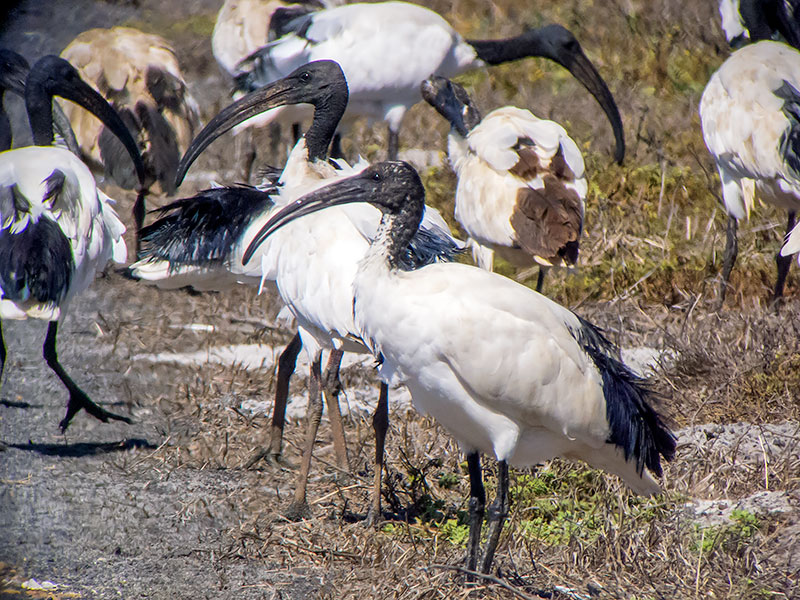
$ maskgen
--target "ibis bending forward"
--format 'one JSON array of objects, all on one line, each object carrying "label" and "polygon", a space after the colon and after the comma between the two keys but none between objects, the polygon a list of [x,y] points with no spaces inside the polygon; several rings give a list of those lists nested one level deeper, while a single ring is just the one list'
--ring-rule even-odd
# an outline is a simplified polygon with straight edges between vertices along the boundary
[{"label": "ibis bending forward", "polygon": [[[787,233],[794,227],[796,210],[800,209],[800,52],[784,43],[769,41],[761,41],[742,48],[733,53],[712,76],[703,93],[699,110],[705,143],[716,161],[722,185],[723,198],[729,219],[720,293],[720,305],[738,252],[736,233],[738,219],[748,218],[757,192],[761,200],[788,211]],[[777,275],[773,299],[781,298],[791,262],[790,256],[776,255]]]},{"label": "ibis bending forward", "polygon": [[[52,97],[56,95],[72,100],[94,113],[122,142],[134,161],[136,172],[143,178],[144,168],[134,140],[120,118],[101,96],[83,81],[71,65],[58,57],[48,56],[37,61],[26,80],[25,98],[35,145],[0,153],[0,320],[36,318],[50,321],[43,349],[44,359],[70,392],[66,415],[60,423],[61,430],[66,429],[74,415],[82,408],[103,422],[113,419],[131,422],[127,418],[110,413],[97,405],[72,381],[58,361],[56,350],[56,334],[62,310],[69,301],[88,287],[97,272],[104,268],[110,258],[122,263],[126,258],[126,247],[122,238],[125,228],[112,208],[110,199],[97,188],[91,171],[70,151],[52,146]],[[0,324],[0,376],[5,363],[6,353]]]},{"label": "ibis bending forward", "polygon": [[420,100],[420,83],[433,74],[451,78],[469,70],[530,57],[543,57],[555,61],[570,71],[598,101],[611,122],[616,140],[615,159],[621,162],[624,155],[623,126],[617,107],[607,86],[585,54],[573,34],[557,24],[529,30],[513,38],[502,40],[465,40],[441,16],[427,8],[404,2],[381,2],[373,4],[356,3],[310,13],[287,24],[288,33],[252,55],[246,62],[252,63],[251,71],[239,78],[242,89],[250,91],[272,81],[313,60],[330,59],[339,63],[344,71],[350,91],[348,115],[386,121],[389,132],[389,159],[397,158],[398,134],[405,112]]},{"label": "ibis bending forward", "polygon": [[[118,111],[137,139],[145,165],[146,187],[158,182],[163,193],[175,193],[174,179],[181,153],[189,144],[199,127],[199,108],[187,89],[175,52],[164,38],[126,27],[116,27],[109,29],[92,29],[79,34],[60,55],[77,67],[82,76],[96,88]],[[137,185],[136,176],[124,151],[108,130],[75,107],[67,107],[67,113],[72,123],[85,159],[94,167],[102,166],[120,187],[131,190]],[[145,212],[144,195],[140,195],[133,209],[137,244]]]},{"label": "ibis bending forward", "polygon": [[468,569],[476,566],[485,499],[478,453],[492,454],[499,462],[498,496],[489,511],[490,531],[481,569],[488,572],[508,509],[508,465],[529,465],[558,456],[577,459],[619,475],[635,492],[649,494],[660,490],[652,475],[661,475],[661,457],[671,460],[675,451],[675,438],[649,403],[647,387],[617,357],[617,350],[594,326],[549,299],[500,275],[459,263],[437,263],[409,272],[398,269],[399,260],[423,217],[424,190],[416,172],[404,162],[373,164],[357,175],[327,186],[282,209],[265,224],[243,256],[246,260],[273,231],[298,217],[332,206],[355,202],[369,202],[384,212],[379,232],[359,266],[353,285],[355,322],[365,343],[381,361],[380,374],[383,381],[405,383],[418,410],[432,415],[456,438],[467,454],[471,485]]},{"label": "ibis bending forward", "polygon": [[470,237],[476,262],[484,269],[492,270],[494,251],[518,266],[528,266],[532,260],[540,265],[537,291],[541,292],[545,267],[555,264],[573,265],[577,260],[584,213],[584,199],[587,192],[583,159],[577,146],[558,123],[537,118],[529,111],[510,106],[497,109],[482,118],[464,88],[442,77],[433,77],[422,83],[422,97],[451,123],[448,141],[448,152],[451,164],[458,177],[455,202],[455,217]]}]

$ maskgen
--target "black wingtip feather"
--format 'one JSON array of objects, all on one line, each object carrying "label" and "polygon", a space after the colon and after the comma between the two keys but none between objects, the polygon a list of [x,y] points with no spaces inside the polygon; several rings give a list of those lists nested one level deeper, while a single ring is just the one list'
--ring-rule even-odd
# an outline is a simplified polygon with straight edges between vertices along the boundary
[{"label": "black wingtip feather", "polygon": [[646,466],[656,476],[662,476],[661,456],[666,460],[674,459],[677,439],[648,401],[654,396],[645,380],[637,375],[619,359],[617,349],[602,333],[597,327],[578,316],[581,324],[581,329],[573,334],[592,360],[600,372],[603,380],[603,390],[606,401],[606,415],[611,433],[607,441],[621,448],[626,460],[636,459],[637,471],[641,474]]},{"label": "black wingtip feather", "polygon": [[241,235],[254,218],[268,207],[272,202],[269,195],[249,186],[241,185],[205,190],[190,198],[181,199],[153,211],[162,215],[159,219],[141,230],[142,247],[137,259],[164,260],[169,262],[172,270],[184,266],[205,266],[222,262],[228,259]]},{"label": "black wingtip feather", "polygon": [[779,143],[779,150],[785,161],[795,176],[800,177],[800,92],[784,79],[782,85],[772,93],[785,101],[781,109],[791,124],[782,134]]}]

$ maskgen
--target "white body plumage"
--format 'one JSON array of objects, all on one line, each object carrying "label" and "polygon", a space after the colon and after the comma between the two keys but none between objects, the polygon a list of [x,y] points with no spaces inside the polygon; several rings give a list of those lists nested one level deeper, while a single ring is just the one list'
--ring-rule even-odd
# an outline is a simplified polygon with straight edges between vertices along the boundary
[{"label": "white body plumage", "polygon": [[[55,222],[71,248],[74,267],[69,286],[59,304],[41,304],[31,299],[23,301],[9,299],[5,292],[0,300],[0,319],[23,319],[29,317],[57,321],[62,307],[88,287],[98,272],[104,269],[110,258],[119,263],[126,262],[127,252],[123,236],[125,228],[112,206],[113,201],[97,188],[90,170],[68,150],[55,147],[30,146],[0,153],[0,185],[4,195],[14,193],[27,209],[19,212],[13,211],[0,215],[1,227],[12,235],[24,235],[27,228],[40,219],[49,219]],[[55,192],[47,184],[56,172],[64,176]],[[1,257],[5,262],[12,257]]]}]

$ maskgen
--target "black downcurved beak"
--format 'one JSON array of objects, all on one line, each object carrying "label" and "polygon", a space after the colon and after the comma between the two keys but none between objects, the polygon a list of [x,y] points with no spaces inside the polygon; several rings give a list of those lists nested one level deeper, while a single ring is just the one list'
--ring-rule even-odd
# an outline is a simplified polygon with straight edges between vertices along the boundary
[{"label": "black downcurved beak", "polygon": [[591,62],[580,49],[570,57],[569,62],[555,59],[564,67],[587,89],[601,106],[610,122],[614,133],[616,143],[614,157],[618,164],[622,164],[625,152],[624,130],[619,110],[607,85]]},{"label": "black downcurved beak", "polygon": [[134,164],[139,182],[140,187],[144,187],[145,169],[137,143],[117,112],[106,100],[103,96],[82,80],[69,81],[71,82],[56,81],[51,88],[51,93],[76,103],[92,113],[116,136],[125,147]]},{"label": "black downcurved beak", "polygon": [[463,105],[458,102],[447,79],[438,76],[434,76],[423,81],[420,88],[423,99],[434,108],[442,116],[449,122],[451,126],[457,133],[463,137],[467,136],[469,132],[464,119]]},{"label": "black downcurved beak", "polygon": [[242,265],[247,264],[260,245],[274,232],[295,219],[333,206],[364,201],[364,186],[360,185],[360,180],[353,178],[340,180],[308,194],[294,201],[281,209],[271,217],[258,232],[248,246],[243,256]]},{"label": "black downcurved beak", "polygon": [[211,120],[195,138],[181,159],[177,170],[175,183],[176,187],[180,186],[189,168],[201,153],[217,138],[244,121],[267,110],[288,104],[300,102],[299,94],[285,80],[280,80],[274,83],[252,92],[225,108]]}]

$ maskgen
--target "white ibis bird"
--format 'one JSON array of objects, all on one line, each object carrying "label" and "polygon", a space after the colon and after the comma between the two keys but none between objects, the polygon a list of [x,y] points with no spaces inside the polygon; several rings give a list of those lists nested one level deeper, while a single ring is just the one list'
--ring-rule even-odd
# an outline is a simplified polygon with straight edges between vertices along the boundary
[{"label": "white ibis bird", "polygon": [[112,207],[110,199],[97,188],[90,170],[69,150],[53,146],[52,101],[54,94],[80,104],[99,118],[122,142],[132,158],[140,178],[144,178],[144,167],[135,141],[121,119],[102,97],[81,79],[77,71],[66,61],[54,56],[47,56],[37,61],[26,80],[25,99],[35,145],[0,153],[0,351],[0,376],[5,363],[6,352],[1,326],[2,320],[35,318],[50,321],[43,349],[44,359],[70,393],[66,415],[60,423],[62,431],[66,429],[74,415],[81,409],[104,422],[112,419],[130,422],[128,418],[111,413],[94,403],[72,380],[58,361],[56,346],[58,323],[66,304],[88,287],[97,272],[104,268],[110,258],[122,263],[127,256],[123,237],[125,229]]},{"label": "white ibis bird", "polygon": [[330,59],[340,63],[348,82],[350,97],[347,113],[349,117],[366,117],[387,122],[389,132],[389,158],[396,158],[398,149],[398,133],[406,111],[420,100],[420,83],[433,74],[450,78],[472,69],[503,63],[527,57],[543,57],[553,60],[568,69],[598,101],[611,122],[616,140],[615,159],[621,161],[624,155],[623,126],[611,93],[573,35],[565,28],[555,25],[529,30],[513,38],[502,40],[465,40],[438,14],[426,8],[405,2],[381,2],[373,4],[356,3],[310,13],[287,24],[288,33],[247,58],[251,71],[239,78],[239,85],[246,90],[256,89],[313,60]]},{"label": "white ibis bird", "polygon": [[[301,346],[307,351],[312,368],[308,431],[301,472],[293,503],[287,514],[299,517],[307,514],[306,485],[322,404],[319,398],[321,353],[323,349],[331,351],[328,371],[324,379],[329,410],[333,423],[335,444],[341,447],[340,462],[345,466],[344,438],[335,393],[339,362],[343,351],[367,352],[357,337],[352,320],[352,281],[356,268],[378,226],[379,214],[374,209],[354,210],[350,209],[325,214],[324,223],[299,223],[260,249],[260,256],[244,262],[238,269],[260,268],[265,279],[276,280],[281,295],[298,322],[299,336],[287,348],[279,361],[278,381],[270,444],[265,454],[279,456],[289,377]],[[280,178],[278,193],[272,197],[278,207],[291,202],[302,193],[354,171],[340,162],[338,171],[326,161],[327,150],[347,102],[347,85],[340,67],[332,61],[316,61],[302,67],[287,77],[245,97],[225,109],[211,121],[195,140],[182,161],[177,175],[181,178],[194,160],[214,139],[260,111],[291,102],[306,102],[316,107],[312,124],[292,152]],[[431,209],[420,234],[415,239],[408,259],[411,267],[449,254],[458,249],[441,217]],[[371,516],[377,519],[379,508],[380,477],[388,407],[388,389],[383,385],[374,422],[378,439],[376,454],[376,483]],[[239,233],[227,237],[233,241],[225,261],[240,260],[244,249],[269,216],[261,208],[261,214]],[[152,234],[165,219],[147,227],[143,237],[145,252],[152,253]],[[188,214],[185,207],[175,206],[168,218],[178,222]],[[230,188],[225,194],[233,204],[240,188]],[[146,258],[132,267],[140,272],[148,267]],[[191,256],[202,256],[192,244]],[[168,272],[168,268],[154,266],[153,271]],[[181,261],[170,260],[171,269]],[[166,257],[159,257],[155,263],[164,262]],[[225,268],[238,268],[227,262]],[[243,198],[242,203],[253,203]]]},{"label": "white ibis bird", "polygon": [[481,267],[492,271],[494,251],[518,266],[529,266],[532,260],[540,265],[537,291],[541,292],[545,268],[557,264],[573,265],[577,260],[584,213],[584,199],[587,192],[583,158],[577,146],[559,123],[538,118],[529,111],[510,106],[496,109],[483,118],[463,87],[442,77],[434,77],[422,82],[422,97],[452,124],[448,140],[448,152],[451,165],[458,177],[455,202],[455,217],[473,241],[473,256]]},{"label": "white ibis bird", "polygon": [[[737,219],[748,218],[757,192],[762,200],[788,211],[787,234],[794,227],[796,211],[800,208],[800,72],[800,52],[782,42],[760,41],[735,51],[712,76],[703,93],[699,108],[704,140],[716,163],[722,184],[722,195],[729,218],[720,292],[721,305],[738,251],[736,235]],[[776,255],[777,277],[772,300],[781,298],[791,262],[790,257]]]},{"label": "white ibis bird", "polygon": [[[199,128],[199,108],[187,89],[175,52],[164,38],[126,27],[116,27],[109,29],[92,29],[79,34],[60,55],[76,67],[84,79],[92,85],[115,107],[137,139],[146,168],[146,184],[148,188],[158,182],[163,193],[173,195],[176,169],[181,155]],[[102,167],[121,188],[132,189],[136,184],[136,176],[123,149],[112,135],[99,123],[77,107],[67,106],[65,110],[73,126],[85,160],[93,167]],[[133,207],[137,244],[145,213],[144,196]]]},{"label": "white ibis bird", "polygon": [[795,0],[721,0],[719,4],[719,11],[723,30],[730,45],[737,48],[749,42],[774,39],[778,36],[794,47],[800,47],[800,24],[796,16],[799,3]]},{"label": "white ibis bird", "polygon": [[249,245],[243,257],[247,261],[262,242],[284,225],[324,208],[355,202],[368,202],[384,212],[380,228],[353,280],[353,313],[361,338],[379,359],[381,379],[405,384],[417,409],[432,416],[455,437],[467,455],[471,485],[468,569],[476,567],[485,500],[478,453],[492,454],[499,462],[498,495],[489,511],[490,530],[481,569],[488,573],[508,507],[508,465],[530,465],[558,456],[580,460],[618,475],[637,493],[656,493],[660,488],[651,475],[661,475],[661,457],[671,460],[675,451],[675,438],[649,403],[648,387],[618,359],[617,349],[593,325],[545,297],[500,275],[460,263],[437,263],[409,272],[399,269],[399,260],[423,217],[424,189],[416,172],[405,162],[387,162],[370,166],[357,175],[339,181],[303,197],[272,216]]}]

